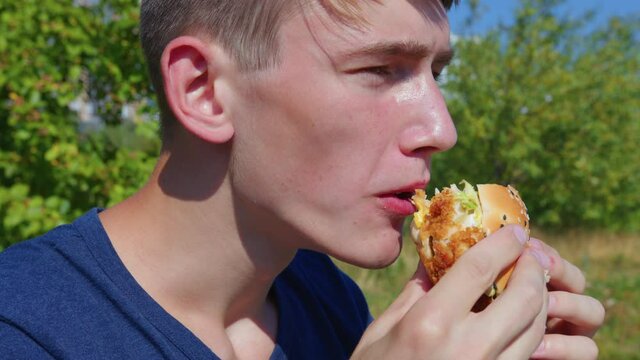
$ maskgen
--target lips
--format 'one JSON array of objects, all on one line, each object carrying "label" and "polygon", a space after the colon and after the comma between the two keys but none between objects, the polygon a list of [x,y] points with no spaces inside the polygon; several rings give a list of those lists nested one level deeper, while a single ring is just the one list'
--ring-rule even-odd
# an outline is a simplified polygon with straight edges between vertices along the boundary
[{"label": "lips", "polygon": [[378,198],[380,202],[383,209],[388,212],[395,215],[404,217],[412,214],[415,212],[415,208],[412,202],[408,199],[402,198],[398,196],[392,195],[383,195]]},{"label": "lips", "polygon": [[424,189],[427,183],[419,182],[390,192],[378,195],[378,197],[381,207],[386,211],[394,215],[405,217],[412,214],[417,210],[410,198],[414,195],[415,189]]}]

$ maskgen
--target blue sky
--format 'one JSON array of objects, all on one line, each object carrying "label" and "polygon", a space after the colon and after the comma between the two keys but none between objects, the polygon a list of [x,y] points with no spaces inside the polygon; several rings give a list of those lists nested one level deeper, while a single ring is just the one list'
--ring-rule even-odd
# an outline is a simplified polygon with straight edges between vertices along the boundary
[{"label": "blue sky", "polygon": [[[449,13],[452,32],[458,34],[467,35],[471,35],[485,32],[488,29],[494,27],[499,21],[510,24],[515,10],[520,2],[519,0],[481,0],[482,17],[475,27],[469,30],[462,32],[462,25],[464,20],[469,14],[468,8],[465,4],[465,0],[461,0],[461,4],[455,8]],[[559,8],[561,14],[581,14],[588,10],[596,10],[597,14],[592,25],[598,26],[604,24],[609,17],[617,15],[623,15],[633,14],[640,15],[640,0],[568,0]]]}]

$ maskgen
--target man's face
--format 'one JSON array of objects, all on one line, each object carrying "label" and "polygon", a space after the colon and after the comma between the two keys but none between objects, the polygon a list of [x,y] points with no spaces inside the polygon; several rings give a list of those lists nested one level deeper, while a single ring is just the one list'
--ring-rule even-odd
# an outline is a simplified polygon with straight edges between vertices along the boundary
[{"label": "man's face", "polygon": [[453,147],[457,135],[433,75],[442,71],[450,57],[449,27],[445,11],[438,0],[418,1],[387,0],[379,2],[363,2],[363,14],[367,24],[359,30],[339,23],[318,7],[312,7],[284,22],[280,32],[281,62],[278,67],[237,81],[229,111],[235,128],[231,164],[231,182],[236,199],[238,216],[249,219],[251,236],[266,236],[271,244],[314,249],[360,266],[377,267],[387,265],[398,256],[401,245],[400,235],[403,219],[414,211],[406,196],[415,188],[423,188],[429,180],[430,157],[435,153]]}]

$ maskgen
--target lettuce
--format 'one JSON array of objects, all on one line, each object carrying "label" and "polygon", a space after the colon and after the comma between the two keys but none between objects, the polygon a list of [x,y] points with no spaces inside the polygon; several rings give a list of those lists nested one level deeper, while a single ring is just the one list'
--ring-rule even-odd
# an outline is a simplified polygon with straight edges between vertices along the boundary
[{"label": "lettuce", "polygon": [[462,191],[454,183],[450,187],[454,192],[456,201],[460,205],[460,209],[469,215],[473,215],[474,222],[477,224],[481,224],[482,217],[482,213],[479,198],[477,192],[471,184],[465,180],[464,180],[459,183],[464,186]]}]

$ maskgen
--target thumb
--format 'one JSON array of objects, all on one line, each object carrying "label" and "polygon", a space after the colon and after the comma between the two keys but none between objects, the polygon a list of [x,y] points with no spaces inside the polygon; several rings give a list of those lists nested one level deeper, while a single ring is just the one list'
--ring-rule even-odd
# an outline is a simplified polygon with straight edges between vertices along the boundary
[{"label": "thumb", "polygon": [[427,271],[419,261],[417,268],[414,274],[404,287],[402,291],[394,302],[372,323],[367,331],[367,342],[374,342],[388,333],[406,314],[416,302],[420,299],[431,289],[433,285],[429,279]]}]

